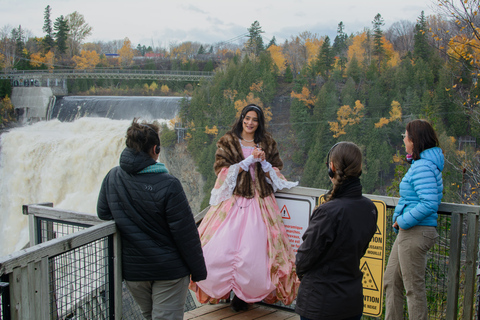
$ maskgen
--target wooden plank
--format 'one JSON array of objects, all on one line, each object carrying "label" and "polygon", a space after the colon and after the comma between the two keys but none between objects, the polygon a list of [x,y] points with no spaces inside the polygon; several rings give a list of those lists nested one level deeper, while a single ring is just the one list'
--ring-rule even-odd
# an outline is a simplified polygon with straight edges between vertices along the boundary
[{"label": "wooden plank", "polygon": [[468,320],[473,319],[474,313],[473,311],[475,299],[475,291],[476,269],[476,264],[478,252],[478,215],[474,213],[470,213],[467,217],[467,242],[465,268],[465,285],[463,309],[463,319]]},{"label": "wooden plank", "polygon": [[21,277],[21,268],[15,268],[10,274],[9,281],[11,301],[10,310],[11,314],[11,318],[14,320],[18,319],[22,319],[21,314],[22,310],[21,309],[22,306],[21,301],[21,281],[20,283]]},{"label": "wooden plank", "polygon": [[258,319],[258,318],[272,313],[273,312],[277,311],[272,308],[267,307],[258,305],[254,305],[250,307],[248,311],[240,313],[238,313],[228,318],[230,320],[245,320]]},{"label": "wooden plank", "polygon": [[65,252],[103,238],[116,232],[116,227],[114,221],[108,221],[96,226],[93,226],[77,232],[29,248],[18,251],[6,256],[0,257],[0,275],[11,273],[14,268],[21,266],[26,266],[29,262],[40,261],[43,257],[48,256],[52,257]]},{"label": "wooden plank", "polygon": [[43,257],[40,263],[40,271],[38,275],[40,279],[40,283],[41,287],[40,295],[41,295],[39,300],[42,306],[38,312],[40,319],[46,320],[50,320],[50,309],[51,305],[49,287],[50,287],[49,280],[49,261],[48,257]]},{"label": "wooden plank", "polygon": [[293,312],[282,310],[265,305],[253,304],[248,311],[235,312],[231,310],[229,304],[219,303],[221,304],[210,305],[206,304],[198,308],[185,313],[184,320],[220,320],[224,319],[233,320],[251,320],[255,319],[268,320],[283,320],[287,319],[294,320],[299,320],[301,317]]},{"label": "wooden plank", "polygon": [[188,311],[185,315],[184,319],[192,319],[199,316],[218,310],[218,309],[229,308],[229,304],[221,303],[217,304],[205,304],[195,309]]},{"label": "wooden plank", "polygon": [[272,309],[273,312],[264,316],[257,318],[259,320],[275,320],[294,319],[300,319],[300,316],[292,312],[289,312],[280,310],[276,310]]},{"label": "wooden plank", "polygon": [[463,215],[462,215],[457,212],[452,213],[450,233],[450,247],[447,288],[447,301],[446,320],[453,320],[457,319],[458,303],[459,274],[460,268],[461,241],[462,235]]},{"label": "wooden plank", "polygon": [[74,211],[62,209],[53,208],[40,205],[29,205],[27,210],[29,215],[34,215],[38,217],[64,221],[74,223],[92,225],[97,225],[106,222],[99,219],[97,215],[90,214]]}]

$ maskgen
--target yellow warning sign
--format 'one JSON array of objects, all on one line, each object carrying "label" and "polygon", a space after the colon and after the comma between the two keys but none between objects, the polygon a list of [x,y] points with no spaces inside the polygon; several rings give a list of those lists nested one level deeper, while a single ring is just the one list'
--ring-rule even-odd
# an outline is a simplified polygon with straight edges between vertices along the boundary
[{"label": "yellow warning sign", "polygon": [[[377,225],[377,229],[364,256],[360,262],[360,268],[363,274],[363,284],[364,306],[363,315],[374,317],[378,317],[382,314],[383,294],[383,277],[385,265],[385,255],[386,209],[386,204],[382,201],[376,200],[372,200],[376,207],[378,212]],[[324,194],[319,198],[318,203],[320,204],[324,202]]]},{"label": "yellow warning sign", "polygon": [[361,260],[360,264],[360,268],[363,273],[364,315],[375,317],[379,317],[382,313],[383,295],[383,279],[385,260],[385,241],[386,223],[385,219],[386,215],[386,204],[382,201],[376,200],[372,200],[376,206],[378,212],[377,225],[377,230],[370,242],[367,252]]}]

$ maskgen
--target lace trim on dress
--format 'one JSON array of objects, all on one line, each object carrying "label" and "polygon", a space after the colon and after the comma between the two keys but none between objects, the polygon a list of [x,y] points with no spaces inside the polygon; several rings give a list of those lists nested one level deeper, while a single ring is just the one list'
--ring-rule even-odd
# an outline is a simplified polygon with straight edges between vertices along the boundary
[{"label": "lace trim on dress", "polygon": [[211,197],[209,203],[211,205],[217,205],[224,201],[228,199],[233,195],[233,191],[235,188],[240,168],[240,164],[234,164],[229,167],[227,175],[223,184],[217,189],[212,189],[211,193]]},{"label": "lace trim on dress", "polygon": [[277,190],[281,190],[285,188],[289,189],[298,185],[298,182],[293,182],[285,180],[282,179],[277,176],[277,174],[273,168],[269,171],[270,179],[267,178],[267,182],[271,184],[275,193]]}]

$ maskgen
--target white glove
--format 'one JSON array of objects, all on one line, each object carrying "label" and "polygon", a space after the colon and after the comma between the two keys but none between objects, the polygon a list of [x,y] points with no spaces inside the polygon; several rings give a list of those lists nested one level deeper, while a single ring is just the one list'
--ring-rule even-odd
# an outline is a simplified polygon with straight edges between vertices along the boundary
[{"label": "white glove", "polygon": [[250,155],[250,156],[240,162],[239,163],[240,167],[245,171],[248,172],[249,170],[250,165],[255,162],[253,155]]},{"label": "white glove", "polygon": [[262,170],[265,172],[268,172],[272,169],[272,165],[264,159],[264,160],[261,161]]}]

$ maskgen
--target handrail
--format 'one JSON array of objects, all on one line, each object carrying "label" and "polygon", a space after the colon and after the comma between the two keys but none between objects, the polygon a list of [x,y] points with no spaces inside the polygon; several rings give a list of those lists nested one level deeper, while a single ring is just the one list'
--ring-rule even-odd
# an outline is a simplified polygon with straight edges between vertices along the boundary
[{"label": "handrail", "polygon": [[[78,248],[86,244],[116,233],[116,227],[114,221],[107,221],[95,226],[55,239],[18,251],[2,257],[0,257],[0,276],[6,274],[11,273],[15,268],[28,266],[27,265],[32,262],[39,262],[45,257],[52,257],[73,249]],[[55,211],[52,207],[50,210]]]}]

